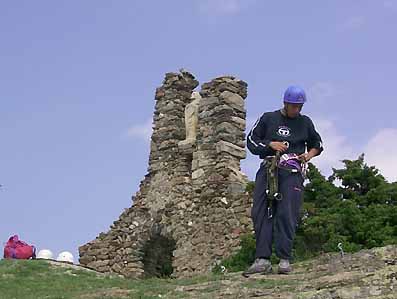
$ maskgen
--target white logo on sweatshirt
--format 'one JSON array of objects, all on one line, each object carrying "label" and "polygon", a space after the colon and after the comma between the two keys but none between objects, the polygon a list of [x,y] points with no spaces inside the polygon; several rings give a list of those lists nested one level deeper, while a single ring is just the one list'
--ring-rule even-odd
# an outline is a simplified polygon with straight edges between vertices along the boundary
[{"label": "white logo on sweatshirt", "polygon": [[277,134],[282,137],[287,137],[291,135],[291,129],[285,126],[280,126],[277,131]]}]

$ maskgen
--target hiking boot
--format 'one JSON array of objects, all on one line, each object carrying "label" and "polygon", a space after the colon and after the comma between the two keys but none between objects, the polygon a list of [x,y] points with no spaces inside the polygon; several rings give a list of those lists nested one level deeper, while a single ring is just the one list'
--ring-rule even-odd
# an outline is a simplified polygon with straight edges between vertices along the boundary
[{"label": "hiking boot", "polygon": [[271,263],[269,259],[259,258],[257,258],[251,266],[245,271],[241,274],[245,277],[248,277],[253,274],[265,274],[272,273],[272,267]]},{"label": "hiking boot", "polygon": [[290,264],[289,260],[285,259],[280,259],[280,261],[278,265],[278,273],[281,274],[287,274],[291,272],[292,272],[292,268]]}]

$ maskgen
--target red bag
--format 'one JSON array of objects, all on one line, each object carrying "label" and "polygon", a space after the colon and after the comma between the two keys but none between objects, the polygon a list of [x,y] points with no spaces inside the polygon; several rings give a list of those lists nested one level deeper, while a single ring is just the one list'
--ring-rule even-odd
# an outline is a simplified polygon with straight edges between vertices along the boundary
[{"label": "red bag", "polygon": [[31,245],[29,245],[26,243],[20,240],[19,239],[17,235],[13,235],[15,236],[10,237],[4,248],[4,258],[9,259],[31,259],[29,258],[35,259],[36,257],[36,250],[35,246]]}]

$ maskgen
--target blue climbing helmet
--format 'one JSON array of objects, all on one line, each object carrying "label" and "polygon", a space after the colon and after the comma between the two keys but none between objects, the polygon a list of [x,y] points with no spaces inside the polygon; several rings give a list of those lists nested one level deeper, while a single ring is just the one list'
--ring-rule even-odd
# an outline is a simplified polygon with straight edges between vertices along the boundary
[{"label": "blue climbing helmet", "polygon": [[288,103],[297,104],[304,104],[306,101],[306,95],[303,89],[297,86],[289,86],[285,92],[284,95],[284,102]]}]

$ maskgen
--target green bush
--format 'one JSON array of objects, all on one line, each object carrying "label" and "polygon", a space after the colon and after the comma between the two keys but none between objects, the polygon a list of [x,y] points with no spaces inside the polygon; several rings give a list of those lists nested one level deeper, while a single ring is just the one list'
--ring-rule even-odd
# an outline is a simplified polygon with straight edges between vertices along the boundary
[{"label": "green bush", "polygon": [[[360,155],[357,160],[344,160],[344,169],[333,169],[333,173],[327,180],[313,164],[309,164],[308,183],[305,188],[303,197],[304,201],[301,218],[294,242],[293,252],[293,261],[299,261],[314,257],[324,252],[330,252],[339,251],[338,244],[342,242],[342,247],[345,252],[354,252],[364,248],[369,248],[391,244],[397,244],[397,182],[388,183],[375,167],[364,164],[364,155]],[[225,266],[230,271],[240,271],[246,268],[255,260],[255,236],[246,234],[241,240],[241,249],[234,255],[222,261],[221,265]],[[252,194],[255,186],[254,182],[250,182],[245,189]],[[336,180],[342,183],[340,187],[335,185]],[[272,261],[278,261],[273,254]],[[220,265],[214,270],[220,272]]]},{"label": "green bush", "polygon": [[255,238],[252,234],[242,235],[240,244],[241,248],[236,254],[229,257],[223,260],[220,265],[219,265],[214,268],[214,272],[217,273],[221,272],[221,266],[223,266],[231,272],[242,271],[250,264],[254,261],[255,257]]}]

